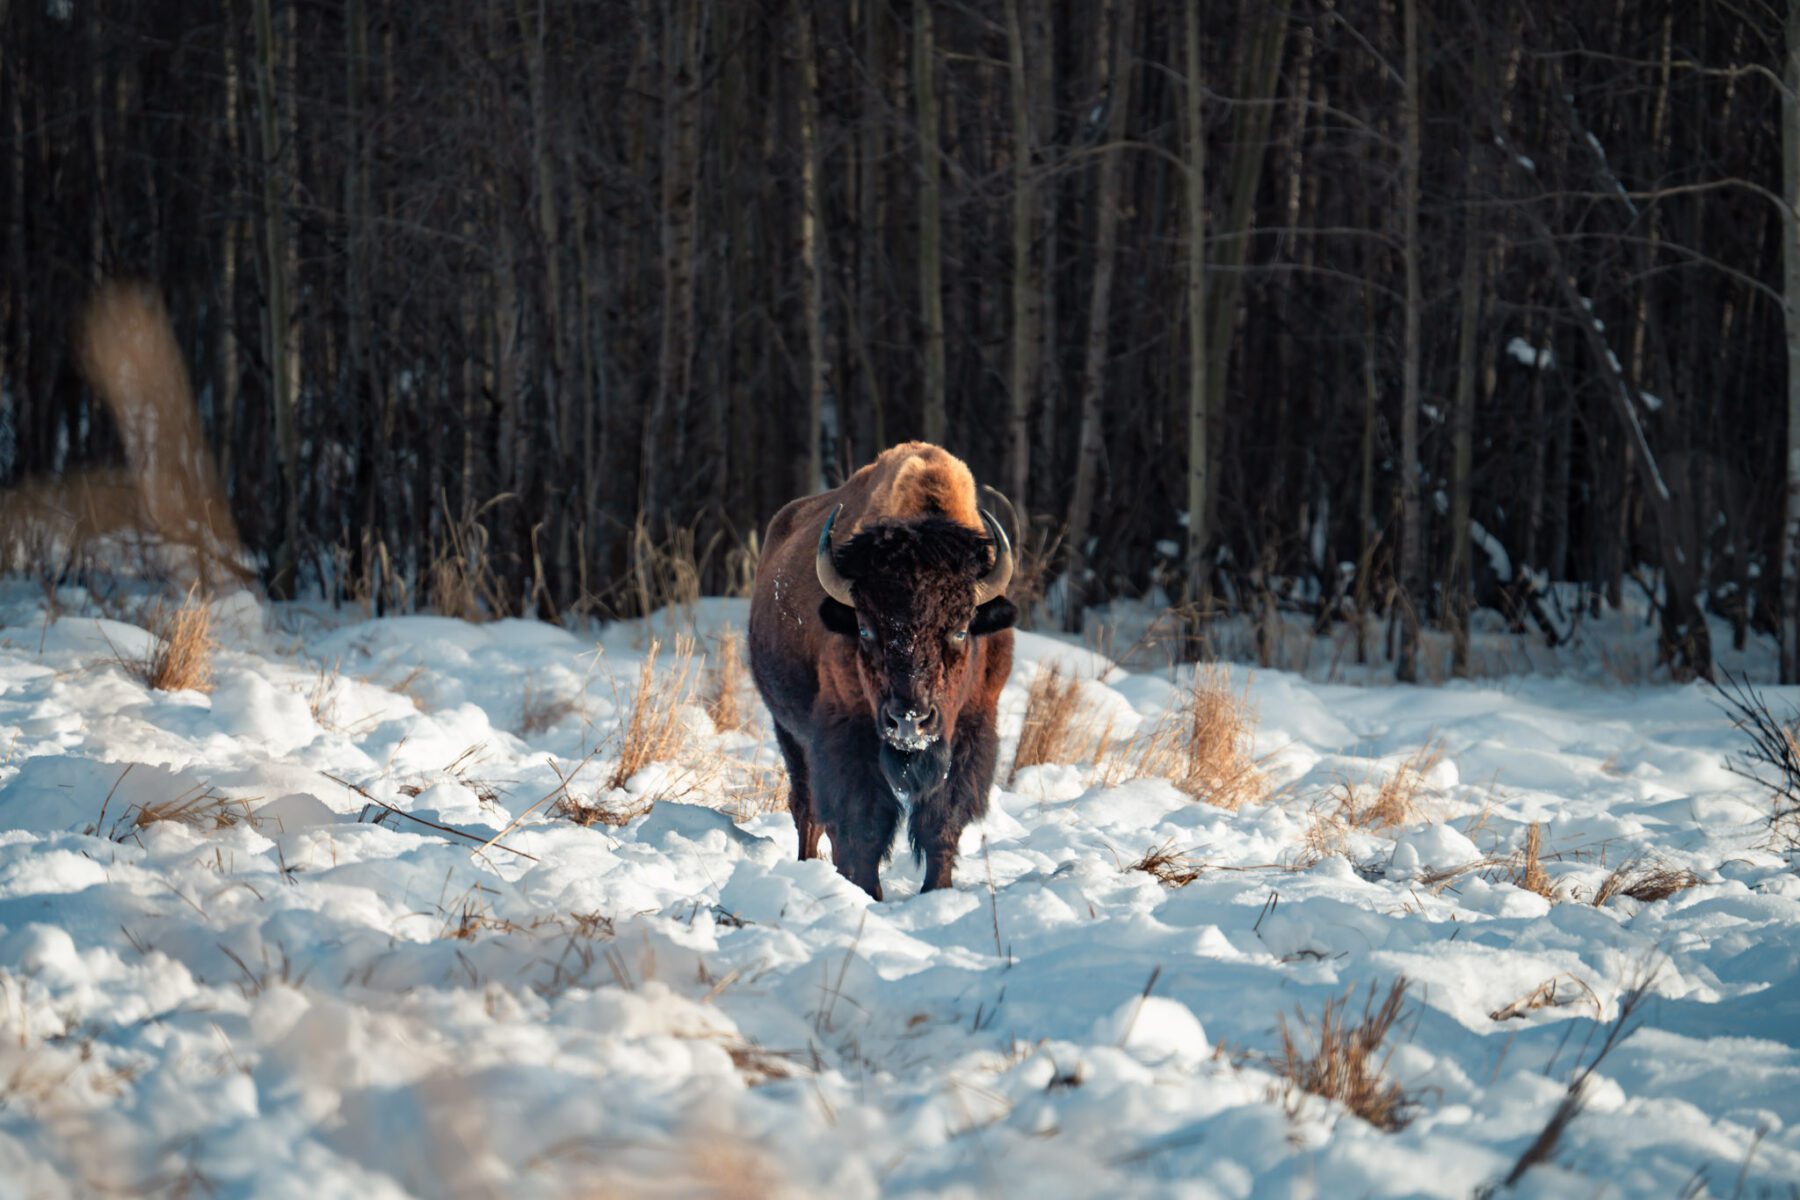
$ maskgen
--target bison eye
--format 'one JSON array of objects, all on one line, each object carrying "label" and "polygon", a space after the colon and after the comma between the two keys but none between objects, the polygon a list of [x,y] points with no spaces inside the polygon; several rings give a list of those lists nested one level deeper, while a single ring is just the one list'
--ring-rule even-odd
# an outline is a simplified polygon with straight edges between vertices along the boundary
[{"label": "bison eye", "polygon": [[948,640],[954,644],[960,644],[966,641],[968,636],[968,631],[965,629],[952,632],[948,636]]},{"label": "bison eye", "polygon": [[871,628],[865,624],[859,624],[858,631],[859,638],[865,642],[873,640],[874,634]]}]

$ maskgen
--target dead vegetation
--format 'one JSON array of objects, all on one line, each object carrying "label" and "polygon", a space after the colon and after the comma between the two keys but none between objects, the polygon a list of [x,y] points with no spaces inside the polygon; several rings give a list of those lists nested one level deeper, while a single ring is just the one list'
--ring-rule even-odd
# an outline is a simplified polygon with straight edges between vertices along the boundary
[{"label": "dead vegetation", "polygon": [[1023,768],[1047,764],[1070,764],[1102,757],[1110,741],[1111,723],[1100,719],[1096,709],[1083,699],[1083,679],[1065,674],[1061,664],[1051,663],[1038,668],[1029,685],[1022,729],[1007,781],[1009,787]]},{"label": "dead vegetation", "polygon": [[707,674],[705,709],[716,730],[733,731],[747,728],[753,720],[754,706],[746,701],[747,675],[743,655],[743,638],[734,628],[728,628],[719,635]]},{"label": "dead vegetation", "polygon": [[1592,902],[1595,907],[1603,906],[1616,896],[1622,895],[1641,902],[1654,902],[1666,899],[1699,885],[1701,881],[1691,870],[1673,867],[1665,863],[1648,863],[1633,858],[1611,871],[1594,894]]},{"label": "dead vegetation", "polygon": [[1488,1185],[1476,1191],[1477,1200],[1485,1200],[1514,1188],[1529,1171],[1552,1160],[1569,1126],[1587,1104],[1591,1077],[1610,1052],[1636,1029],[1634,1016],[1653,981],[1653,976],[1647,970],[1635,985],[1620,998],[1618,1013],[1592,1059],[1576,1073],[1567,1088],[1564,1097],[1533,1141],[1529,1144],[1498,1187]]},{"label": "dead vegetation", "polygon": [[[663,643],[652,639],[640,667],[637,685],[626,718],[616,735],[614,765],[597,796],[584,800],[570,793],[559,798],[551,810],[577,824],[621,826],[649,811],[657,801],[688,795],[716,776],[718,757],[696,759],[685,753],[692,735],[682,711],[693,701],[698,680],[694,641],[681,634],[675,640],[672,665],[659,675],[656,670]],[[683,763],[673,777],[652,790],[622,802],[616,798],[639,773],[656,763]]]},{"label": "dead vegetation", "polygon": [[691,637],[677,636],[671,668],[658,678],[656,667],[662,646],[659,640],[652,640],[641,664],[638,681],[626,722],[620,728],[615,766],[605,785],[609,789],[624,788],[634,775],[652,763],[676,759],[688,735],[680,710],[691,700],[695,678],[694,646]]},{"label": "dead vegetation", "polygon": [[1556,889],[1542,865],[1542,828],[1540,823],[1533,822],[1528,829],[1524,847],[1514,856],[1510,881],[1517,887],[1537,894],[1554,903],[1559,899]]},{"label": "dead vegetation", "polygon": [[115,841],[122,841],[157,823],[172,822],[202,831],[225,829],[251,819],[250,800],[225,796],[212,788],[210,784],[198,784],[175,796],[163,801],[141,802],[128,807],[119,824],[123,828],[112,835]]},{"label": "dead vegetation", "polygon": [[[1327,858],[1347,855],[1352,831],[1386,832],[1412,824],[1425,816],[1424,796],[1428,775],[1444,755],[1438,743],[1427,742],[1377,782],[1354,783],[1342,778],[1327,791],[1323,801],[1314,803],[1301,841],[1302,849],[1296,865],[1307,868]],[[1449,879],[1433,877],[1426,881],[1434,886]],[[1481,863],[1455,869],[1451,877]]]},{"label": "dead vegetation", "polygon": [[1597,1020],[1603,1011],[1598,998],[1587,983],[1574,975],[1552,977],[1543,981],[1530,992],[1489,1013],[1490,1019],[1499,1022],[1520,1018],[1530,1012],[1545,1008],[1567,1006],[1585,1000],[1593,1004]]},{"label": "dead vegetation", "polygon": [[488,553],[490,534],[481,519],[495,506],[512,498],[510,494],[501,494],[477,508],[466,508],[459,516],[450,509],[447,496],[440,496],[443,522],[434,539],[433,553],[425,574],[427,600],[438,614],[477,623],[508,614],[502,586],[495,574]]},{"label": "dead vegetation", "polygon": [[1282,1054],[1272,1064],[1280,1080],[1276,1090],[1294,1116],[1305,1093],[1339,1104],[1380,1130],[1392,1132],[1408,1125],[1417,1106],[1414,1098],[1400,1085],[1384,1078],[1392,1050],[1385,1043],[1403,1015],[1408,981],[1403,977],[1396,979],[1378,1005],[1372,983],[1359,1019],[1350,1017],[1351,991],[1327,1001],[1316,1022],[1297,1012],[1295,1024],[1279,1017],[1278,1032]]},{"label": "dead vegetation", "polygon": [[164,691],[192,690],[210,693],[213,687],[213,654],[217,646],[211,634],[211,611],[204,601],[191,592],[180,607],[171,611],[158,604],[151,609],[146,622],[153,641],[147,651],[139,658],[118,657],[120,664],[149,688]]},{"label": "dead vegetation", "polygon": [[1269,784],[1250,752],[1256,719],[1248,700],[1248,680],[1241,692],[1232,689],[1228,672],[1216,663],[1197,667],[1190,689],[1177,706],[1148,729],[1106,753],[1102,776],[1108,787],[1133,778],[1155,777],[1167,779],[1189,797],[1233,811],[1268,798]]},{"label": "dead vegetation", "polygon": [[536,691],[527,679],[522,693],[520,718],[517,731],[521,737],[532,738],[553,729],[565,719],[579,711],[581,706],[577,697],[566,693],[549,693]]},{"label": "dead vegetation", "polygon": [[1142,857],[1130,865],[1130,869],[1146,872],[1166,887],[1174,889],[1184,887],[1200,878],[1204,870],[1203,864],[1188,853],[1174,850],[1172,840],[1148,849]]},{"label": "dead vegetation", "polygon": [[1750,746],[1728,767],[1735,773],[1769,790],[1770,796],[1769,825],[1779,844],[1789,848],[1800,847],[1800,713],[1790,709],[1785,717],[1774,714],[1765,698],[1745,678],[1721,671],[1722,682],[1713,682],[1723,708],[1749,740]]}]

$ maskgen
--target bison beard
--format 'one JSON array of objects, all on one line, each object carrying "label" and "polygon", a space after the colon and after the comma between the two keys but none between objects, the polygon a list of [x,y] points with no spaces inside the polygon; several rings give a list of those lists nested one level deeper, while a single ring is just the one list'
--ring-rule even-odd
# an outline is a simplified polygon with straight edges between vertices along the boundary
[{"label": "bison beard", "polygon": [[[962,828],[985,813],[996,760],[995,707],[1011,665],[1013,608],[1001,593],[1010,572],[1010,549],[997,524],[987,521],[995,537],[933,511],[899,519],[869,511],[852,482],[838,491],[793,502],[771,523],[751,611],[750,646],[754,679],[772,715],[792,786],[790,800],[802,859],[816,856],[821,833],[828,835],[839,872],[880,899],[879,870],[904,819],[915,857],[926,861],[925,890],[950,886]],[[842,504],[858,518],[861,530],[834,548],[829,531]]]}]

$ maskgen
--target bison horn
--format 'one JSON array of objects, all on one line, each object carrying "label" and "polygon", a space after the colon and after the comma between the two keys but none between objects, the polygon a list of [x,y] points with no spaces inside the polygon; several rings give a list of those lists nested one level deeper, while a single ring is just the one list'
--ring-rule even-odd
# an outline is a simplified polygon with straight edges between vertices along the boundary
[{"label": "bison horn", "polygon": [[993,565],[985,576],[975,584],[974,603],[979,606],[1003,594],[1011,579],[1014,567],[1014,559],[1012,547],[1005,531],[999,522],[990,512],[983,510],[982,517],[992,537],[995,547],[995,555]]},{"label": "bison horn", "polygon": [[816,557],[816,571],[819,583],[828,596],[846,606],[854,607],[850,583],[835,566],[831,551],[831,535],[834,524],[843,509],[841,503],[830,515],[824,525],[819,538]]}]

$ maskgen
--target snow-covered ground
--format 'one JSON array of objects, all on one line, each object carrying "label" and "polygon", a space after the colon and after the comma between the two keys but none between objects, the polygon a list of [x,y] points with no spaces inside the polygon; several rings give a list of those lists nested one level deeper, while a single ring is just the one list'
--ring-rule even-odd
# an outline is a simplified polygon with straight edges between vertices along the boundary
[{"label": "snow-covered ground", "polygon": [[[1648,981],[1641,1026],[1604,1060],[1550,1164],[1527,1173],[1515,1194],[1566,1197],[1784,1194],[1800,1177],[1800,876],[1768,843],[1763,795],[1727,769],[1740,738],[1702,687],[1611,688],[1567,679],[1513,678],[1432,689],[1327,685],[1272,671],[1248,678],[1271,800],[1233,813],[1195,802],[1158,779],[1102,787],[1080,766],[1030,767],[966,835],[957,887],[923,897],[904,852],[885,871],[890,899],[876,905],[820,862],[797,863],[786,813],[745,816],[741,799],[654,766],[609,803],[627,809],[658,787],[685,793],[620,827],[579,826],[549,811],[559,788],[595,801],[647,637],[640,625],[583,638],[549,625],[410,617],[355,623],[241,600],[223,605],[215,692],[149,692],[119,666],[149,635],[79,604],[51,623],[32,592],[0,590],[0,1195],[439,1196],[1470,1196],[1501,1179],[1544,1126],[1633,985]],[[1300,1031],[1329,999],[1412,980],[1387,1073],[1417,1097],[1412,1124],[1384,1133],[1335,1106],[1285,1096],[1273,1067],[1281,1015]],[[1003,776],[1031,675],[1052,658],[1097,677],[1086,689],[1127,728],[1177,696],[1167,673],[1128,673],[1056,640],[1025,634],[1004,708]],[[1378,781],[1431,741],[1442,747],[1411,824],[1379,834],[1355,829],[1314,855],[1333,788]],[[1588,902],[1610,869],[1634,858],[1694,871],[1702,883],[1665,900]],[[765,731],[717,734],[693,711],[690,752],[765,767],[775,761]],[[1515,853],[1536,821],[1557,903],[1513,884],[1506,862],[1437,875]],[[1200,878],[1171,888],[1130,865],[1159,845],[1188,854]],[[740,603],[708,600],[697,615],[703,636],[745,619]],[[247,819],[140,821],[172,801]]]}]

